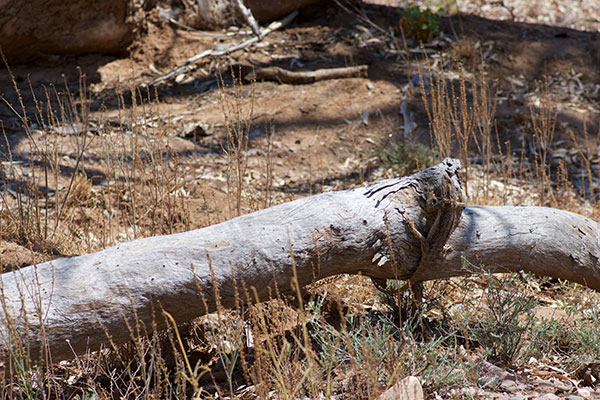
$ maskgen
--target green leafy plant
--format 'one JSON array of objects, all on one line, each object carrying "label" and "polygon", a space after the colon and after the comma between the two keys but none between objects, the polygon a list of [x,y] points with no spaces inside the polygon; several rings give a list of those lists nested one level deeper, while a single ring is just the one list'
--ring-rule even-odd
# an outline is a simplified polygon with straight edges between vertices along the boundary
[{"label": "green leafy plant", "polygon": [[457,369],[459,362],[454,346],[447,346],[452,340],[454,332],[442,334],[433,334],[425,338],[417,332],[419,328],[417,321],[421,316],[414,316],[412,320],[403,320],[400,327],[395,322],[396,311],[374,312],[363,316],[347,315],[337,328],[327,322],[321,310],[323,302],[322,298],[309,303],[307,307],[310,325],[310,334],[317,352],[318,363],[324,376],[333,376],[333,382],[347,376],[355,377],[355,391],[367,394],[375,387],[384,388],[394,384],[397,380],[409,375],[421,376],[427,390],[433,390],[464,385],[466,379],[461,370]]},{"label": "green leafy plant", "polygon": [[406,8],[400,21],[400,26],[406,36],[413,39],[424,42],[427,42],[438,36],[440,32],[440,28],[439,23],[440,13],[444,12],[444,9],[440,9],[435,12],[428,7],[423,10],[417,5]]},{"label": "green leafy plant", "polygon": [[519,290],[515,289],[519,275],[513,274],[498,276],[488,273],[482,274],[486,282],[486,286],[483,292],[480,307],[466,307],[464,318],[464,323],[470,338],[479,343],[483,348],[487,358],[492,361],[506,365],[513,365],[525,343],[526,335],[535,323],[535,318],[532,310],[539,304],[536,299]]},{"label": "green leafy plant", "polygon": [[560,353],[567,354],[571,354],[575,352],[575,344],[572,340],[571,327],[566,326],[564,322],[553,319],[540,319],[532,328],[529,333],[530,337],[525,352],[525,358],[534,357],[538,358],[550,354],[555,354]]},{"label": "green leafy plant", "polygon": [[600,335],[600,309],[596,303],[589,309],[584,310],[582,318],[578,319],[575,324],[575,328],[571,333],[572,339],[572,343],[575,343],[581,354],[584,354],[583,360],[587,362],[598,359],[600,356],[600,341],[597,340]]},{"label": "green leafy plant", "polygon": [[428,147],[419,143],[411,141],[406,141],[408,142],[392,144],[382,149],[379,154],[380,161],[383,167],[387,168],[391,168],[400,175],[407,175],[424,168],[434,165],[435,159],[433,151]]}]

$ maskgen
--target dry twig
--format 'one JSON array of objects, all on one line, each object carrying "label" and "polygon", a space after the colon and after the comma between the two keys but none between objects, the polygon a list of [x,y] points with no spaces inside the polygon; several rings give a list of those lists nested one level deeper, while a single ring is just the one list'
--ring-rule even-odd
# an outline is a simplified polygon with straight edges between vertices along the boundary
[{"label": "dry twig", "polygon": [[[169,72],[158,77],[148,84],[148,86],[152,86],[160,82],[168,79],[182,72],[190,66],[200,60],[209,56],[220,56],[232,53],[239,50],[246,48],[260,40],[259,37],[255,36],[239,44],[233,45],[221,50],[209,49],[190,58],[182,65],[174,69]],[[281,28],[289,23],[298,15],[298,11],[296,10],[280,21],[273,22],[265,29],[261,31],[262,37],[266,36],[270,33]]]},{"label": "dry twig", "polygon": [[242,0],[236,0],[236,4],[239,11],[242,15],[244,19],[258,39],[261,40],[263,39],[263,34],[260,29],[259,25],[253,15],[250,9],[245,6]]},{"label": "dry twig", "polygon": [[244,80],[248,81],[265,80],[274,81],[282,83],[297,84],[305,84],[328,79],[338,79],[365,76],[368,68],[367,65],[354,66],[337,68],[320,69],[312,71],[291,71],[278,67],[268,67],[251,70],[244,74]]}]

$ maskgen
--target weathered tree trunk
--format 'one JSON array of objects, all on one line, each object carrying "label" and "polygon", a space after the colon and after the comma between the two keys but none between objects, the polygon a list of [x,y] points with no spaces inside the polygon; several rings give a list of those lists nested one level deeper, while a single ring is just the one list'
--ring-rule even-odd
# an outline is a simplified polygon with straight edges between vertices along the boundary
[{"label": "weathered tree trunk", "polygon": [[72,349],[79,353],[107,342],[106,333],[117,343],[129,340],[130,333],[125,322],[136,318],[148,327],[154,321],[159,329],[166,326],[159,310],[166,310],[180,323],[216,309],[217,300],[225,307],[234,307],[254,290],[259,301],[269,299],[275,291],[290,291],[295,269],[300,287],[322,277],[343,273],[359,273],[379,279],[408,279],[414,282],[468,274],[472,272],[464,258],[497,271],[525,270],[570,280],[600,290],[600,226],[590,219],[564,211],[537,207],[472,207],[465,210],[457,171],[461,164],[456,160],[447,159],[439,165],[408,177],[381,181],[367,187],[338,192],[329,192],[269,208],[216,225],[186,233],[135,240],[89,255],[51,261],[0,276],[3,299],[0,314],[0,351],[5,352],[22,338],[39,350],[44,336],[55,360],[72,357]]}]

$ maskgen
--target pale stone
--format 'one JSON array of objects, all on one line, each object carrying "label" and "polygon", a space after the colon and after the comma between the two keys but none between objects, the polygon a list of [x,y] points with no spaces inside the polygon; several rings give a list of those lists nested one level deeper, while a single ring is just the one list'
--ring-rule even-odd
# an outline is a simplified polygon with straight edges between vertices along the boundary
[{"label": "pale stone", "polygon": [[591,397],[591,392],[589,389],[585,388],[578,388],[576,392],[577,395],[585,399],[590,399]]},{"label": "pale stone", "polygon": [[424,398],[423,390],[418,378],[413,376],[409,376],[404,378],[380,395],[378,399],[381,400],[423,400]]},{"label": "pale stone", "polygon": [[514,380],[506,379],[502,381],[500,385],[501,389],[507,391],[512,392],[516,390],[517,389],[517,385],[515,381]]},{"label": "pale stone", "polygon": [[520,394],[516,394],[509,397],[509,400],[525,400],[528,398]]},{"label": "pale stone", "polygon": [[542,393],[544,394],[540,394],[537,398],[536,396],[536,400],[558,400],[561,398],[556,395],[551,393]]}]

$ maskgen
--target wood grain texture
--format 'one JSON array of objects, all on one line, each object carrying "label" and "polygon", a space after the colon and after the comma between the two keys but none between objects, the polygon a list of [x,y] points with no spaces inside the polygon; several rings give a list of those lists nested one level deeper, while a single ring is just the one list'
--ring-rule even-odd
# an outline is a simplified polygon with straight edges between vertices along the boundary
[{"label": "wood grain texture", "polygon": [[474,273],[473,264],[495,271],[514,271],[522,268],[535,273],[569,280],[600,290],[600,226],[590,219],[565,211],[539,207],[464,207],[457,160],[446,159],[441,164],[408,177],[386,180],[352,190],[325,193],[276,206],[201,229],[178,234],[134,240],[89,255],[60,259],[0,275],[2,300],[0,315],[0,353],[4,354],[20,340],[28,341],[34,354],[45,339],[55,361],[73,357],[73,351],[80,353],[107,343],[107,332],[115,344],[127,341],[132,337],[126,323],[133,324],[134,318],[149,329],[155,323],[159,330],[166,326],[161,310],[167,311],[179,322],[185,322],[216,309],[217,301],[224,307],[233,308],[239,302],[268,300],[277,292],[290,292],[295,274],[301,287],[320,278],[342,273],[361,274],[378,279],[405,279],[415,282]]},{"label": "wood grain texture", "polygon": [[[437,279],[473,273],[473,266],[484,266],[489,270],[500,272],[523,270],[538,274],[575,282],[600,291],[600,225],[589,218],[566,211],[550,208],[530,206],[506,207],[479,206],[466,208],[463,213],[459,225],[448,240],[447,246],[449,250],[441,257],[433,262],[416,278],[424,280]],[[468,260],[470,265],[465,265],[464,260]]]}]

